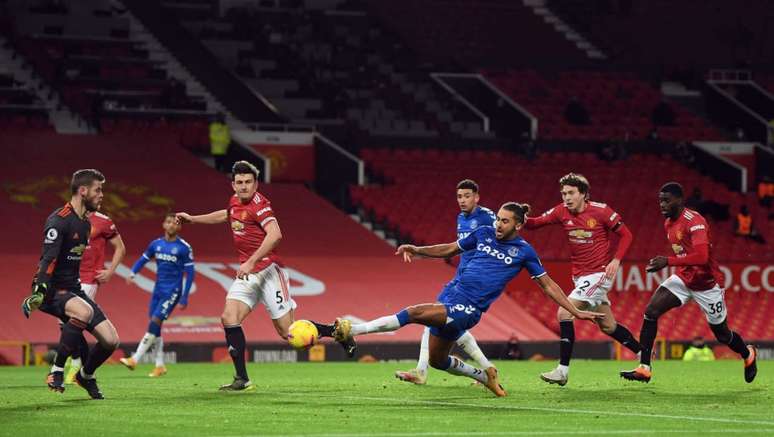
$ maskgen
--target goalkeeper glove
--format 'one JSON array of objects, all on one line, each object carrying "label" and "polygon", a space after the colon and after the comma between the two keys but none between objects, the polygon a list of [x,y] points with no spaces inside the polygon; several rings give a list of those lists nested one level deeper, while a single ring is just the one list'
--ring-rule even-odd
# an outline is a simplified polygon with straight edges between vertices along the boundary
[{"label": "goalkeeper glove", "polygon": [[32,291],[31,295],[24,299],[22,306],[22,310],[26,318],[29,318],[30,314],[34,311],[38,309],[43,302],[45,297],[46,292],[48,288],[47,284],[43,283],[42,284],[34,283],[32,287]]}]

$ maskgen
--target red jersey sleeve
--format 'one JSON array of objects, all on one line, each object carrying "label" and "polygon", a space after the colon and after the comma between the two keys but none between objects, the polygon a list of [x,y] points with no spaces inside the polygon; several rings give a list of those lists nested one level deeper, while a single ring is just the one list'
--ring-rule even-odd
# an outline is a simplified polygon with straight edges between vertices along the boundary
[{"label": "red jersey sleeve", "polygon": [[115,224],[112,220],[108,218],[104,226],[102,236],[108,241],[119,235],[119,233]]},{"label": "red jersey sleeve", "polygon": [[259,205],[256,214],[256,218],[261,227],[263,227],[272,220],[276,220],[271,204],[272,203],[267,200]]},{"label": "red jersey sleeve", "polygon": [[609,229],[613,229],[617,226],[622,223],[622,217],[608,206],[606,206],[600,210],[600,219],[603,224]]},{"label": "red jersey sleeve", "polygon": [[561,223],[560,212],[561,205],[560,205],[545,212],[539,217],[528,217],[524,225],[526,229],[536,229],[547,225]]},{"label": "red jersey sleeve", "polygon": [[691,243],[694,247],[702,244],[707,245],[709,244],[709,238],[707,226],[706,222],[700,217],[695,217],[689,224],[688,230],[691,239]]}]

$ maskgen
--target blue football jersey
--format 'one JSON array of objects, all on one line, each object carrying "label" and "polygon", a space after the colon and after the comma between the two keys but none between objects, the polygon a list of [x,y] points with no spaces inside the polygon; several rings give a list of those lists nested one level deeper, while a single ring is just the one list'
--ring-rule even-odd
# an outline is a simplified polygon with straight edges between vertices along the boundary
[{"label": "blue football jersey", "polygon": [[[461,212],[457,217],[457,240],[460,240],[468,236],[477,229],[482,226],[493,226],[496,219],[495,213],[486,207],[478,206],[468,214]],[[463,252],[460,256],[460,260],[455,276],[455,280],[473,256],[473,251]]]},{"label": "blue football jersey", "polygon": [[187,301],[187,296],[193,280],[194,267],[192,248],[182,237],[169,242],[162,237],[152,241],[144,253],[132,267],[132,272],[137,273],[150,259],[155,259],[157,267],[156,272],[157,279],[154,288],[154,293],[172,293],[182,288],[183,273],[188,273],[185,289],[180,300],[184,305]]},{"label": "blue football jersey", "polygon": [[534,249],[521,236],[510,240],[497,240],[494,228],[490,226],[482,226],[466,237],[458,240],[458,245],[463,251],[472,253],[470,260],[464,270],[460,272],[456,286],[457,291],[461,293],[482,311],[486,311],[489,307],[500,295],[508,282],[520,272],[525,267],[533,279],[539,277],[546,273]]}]

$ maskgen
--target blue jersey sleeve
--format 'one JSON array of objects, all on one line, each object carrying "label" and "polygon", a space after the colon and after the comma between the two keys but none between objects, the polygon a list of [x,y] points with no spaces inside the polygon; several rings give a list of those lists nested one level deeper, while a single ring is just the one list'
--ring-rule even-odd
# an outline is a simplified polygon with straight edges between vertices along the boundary
[{"label": "blue jersey sleeve", "polygon": [[183,262],[186,279],[182,294],[180,301],[180,304],[187,305],[189,292],[192,286],[195,275],[195,272],[193,258],[193,252],[191,247],[186,244],[186,250],[183,255]]},{"label": "blue jersey sleeve", "polygon": [[525,256],[523,264],[533,279],[547,274],[537,254],[533,248],[530,246],[525,254]]},{"label": "blue jersey sleeve", "polygon": [[481,238],[480,234],[488,227],[480,227],[475,231],[470,233],[468,236],[458,240],[457,243],[462,251],[467,251],[475,249],[480,238]]},{"label": "blue jersey sleeve", "polygon": [[483,212],[482,217],[482,224],[488,226],[494,226],[494,224],[496,220],[496,215],[492,211],[488,209],[485,209],[481,212]]},{"label": "blue jersey sleeve", "polygon": [[151,260],[154,256],[154,250],[153,250],[156,240],[153,240],[148,246],[143,254],[134,264],[131,269],[132,273],[135,274],[139,272],[147,262]]}]

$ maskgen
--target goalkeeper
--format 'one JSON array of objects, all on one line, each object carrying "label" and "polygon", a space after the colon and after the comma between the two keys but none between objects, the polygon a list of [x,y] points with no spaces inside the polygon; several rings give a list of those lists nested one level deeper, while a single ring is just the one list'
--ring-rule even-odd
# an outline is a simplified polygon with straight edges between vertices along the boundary
[{"label": "goalkeeper", "polygon": [[82,353],[83,358],[88,356],[84,365],[75,377],[76,382],[87,391],[91,399],[104,399],[94,376],[95,370],[113,353],[119,342],[117,332],[100,308],[81,290],[79,276],[81,257],[88,244],[91,226],[86,213],[97,211],[103,198],[102,188],[105,178],[98,170],[84,169],[74,172],[71,183],[71,201],[56,210],[47,218],[44,230],[43,249],[32,287],[32,294],[23,301],[22,309],[26,318],[38,308],[43,312],[58,318],[63,322],[60,342],[57,348],[57,354],[47,380],[48,387],[53,391],[64,392],[64,366],[67,358],[74,352],[88,347],[83,335],[83,330],[89,331],[98,341],[88,354]]}]

